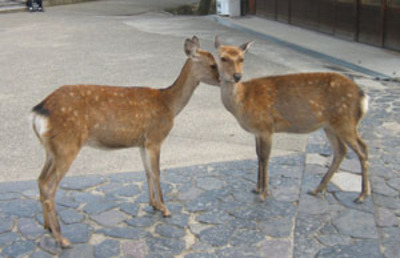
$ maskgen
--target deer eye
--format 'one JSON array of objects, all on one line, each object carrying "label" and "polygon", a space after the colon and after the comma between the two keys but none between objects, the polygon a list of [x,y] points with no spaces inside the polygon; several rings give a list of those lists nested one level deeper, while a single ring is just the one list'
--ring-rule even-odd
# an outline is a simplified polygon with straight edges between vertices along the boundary
[{"label": "deer eye", "polygon": [[242,59],[241,57],[238,61],[241,63],[244,61],[243,57]]},{"label": "deer eye", "polygon": [[227,60],[225,57],[221,57],[221,61],[224,62],[228,61]]}]

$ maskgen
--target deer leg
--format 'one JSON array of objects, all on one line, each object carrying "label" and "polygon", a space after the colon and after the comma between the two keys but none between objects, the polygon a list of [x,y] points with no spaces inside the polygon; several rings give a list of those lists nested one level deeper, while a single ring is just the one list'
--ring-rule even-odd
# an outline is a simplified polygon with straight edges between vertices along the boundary
[{"label": "deer leg", "polygon": [[[52,158],[47,153],[45,163],[41,173],[38,179],[38,184],[40,195],[40,199],[42,206],[43,215],[44,223],[44,228],[46,229],[50,229],[49,225],[49,221],[47,212],[44,206],[45,197],[43,196],[46,196],[48,191],[47,187],[44,183],[45,178],[46,178],[49,173],[54,173],[55,168],[54,163]],[[54,170],[53,171],[53,172],[50,171]]]},{"label": "deer leg", "polygon": [[269,193],[268,189],[269,183],[268,168],[268,164],[271,150],[272,142],[271,136],[272,135],[269,134],[258,137],[259,145],[259,154],[258,158],[259,162],[259,173],[261,174],[260,179],[261,179],[260,185],[261,187],[260,198],[263,202],[265,200]]},{"label": "deer leg", "polygon": [[73,145],[67,146],[63,145],[63,147],[59,149],[55,148],[55,152],[51,154],[52,162],[51,169],[49,169],[47,173],[41,174],[39,181],[39,186],[41,194],[41,200],[43,207],[43,211],[45,218],[47,215],[47,225],[52,234],[57,242],[60,243],[61,247],[66,248],[70,246],[69,240],[62,235],[60,225],[57,216],[55,199],[56,191],[60,182],[65,175],[68,171],[71,164],[74,159],[79,151],[79,147]]},{"label": "deer leg", "polygon": [[262,165],[259,158],[261,154],[260,153],[260,142],[258,138],[257,137],[255,138],[256,142],[256,152],[258,159],[258,167],[257,178],[257,182],[256,189],[252,191],[255,193],[258,194],[261,192],[261,185],[263,172],[262,171]]},{"label": "deer leg", "polygon": [[156,209],[156,205],[154,193],[154,186],[153,188],[154,182],[154,175],[153,175],[149,165],[150,163],[149,158],[147,155],[145,148],[141,147],[140,150],[141,158],[145,169],[148,186],[149,196],[149,204],[155,209]]},{"label": "deer leg", "polygon": [[150,169],[154,179],[156,196],[157,201],[156,202],[156,209],[157,209],[163,212],[163,216],[166,217],[172,216],[171,215],[163,200],[163,197],[160,184],[160,171],[159,167],[160,151],[160,146],[157,144],[147,144],[145,148],[146,156],[149,158],[145,159],[150,163],[148,165]]},{"label": "deer leg", "polygon": [[334,174],[338,169],[347,152],[346,146],[344,144],[333,132],[327,129],[324,130],[329,141],[330,141],[333,152],[334,157],[332,162],[327,172],[318,186],[315,190],[309,192],[309,194],[316,195],[322,192],[323,194],[326,190],[328,184]]},{"label": "deer leg", "polygon": [[346,142],[349,146],[357,155],[359,159],[361,165],[362,179],[362,189],[360,195],[355,200],[356,203],[363,203],[368,195],[370,195],[370,189],[368,175],[368,150],[367,146],[363,140],[360,137],[357,132],[355,132],[350,136],[346,137]]}]

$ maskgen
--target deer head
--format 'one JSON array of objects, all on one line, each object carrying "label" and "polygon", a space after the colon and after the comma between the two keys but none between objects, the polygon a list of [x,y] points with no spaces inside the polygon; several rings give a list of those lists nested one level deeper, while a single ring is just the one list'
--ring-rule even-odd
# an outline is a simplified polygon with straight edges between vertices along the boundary
[{"label": "deer head", "polygon": [[254,42],[252,41],[245,43],[238,47],[234,46],[222,45],[218,36],[215,39],[215,48],[218,50],[219,64],[220,80],[229,82],[236,83],[240,81],[242,77],[243,66],[244,56],[246,52],[247,52],[249,48]]},{"label": "deer head", "polygon": [[200,44],[199,39],[195,36],[193,36],[192,39],[186,39],[184,46],[185,53],[192,61],[194,67],[195,75],[199,81],[212,85],[219,85],[219,74],[217,64],[214,57],[210,52],[200,49]]}]

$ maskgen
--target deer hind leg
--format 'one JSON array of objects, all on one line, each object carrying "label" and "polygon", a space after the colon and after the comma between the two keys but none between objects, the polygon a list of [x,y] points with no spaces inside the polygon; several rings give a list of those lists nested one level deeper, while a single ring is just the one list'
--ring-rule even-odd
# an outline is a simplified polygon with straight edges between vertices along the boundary
[{"label": "deer hind leg", "polygon": [[152,180],[151,180],[155,187],[155,192],[153,191],[152,190],[151,194],[155,193],[156,197],[155,205],[153,207],[158,210],[162,211],[164,217],[168,217],[172,215],[170,213],[164,202],[160,184],[160,170],[159,166],[160,154],[160,147],[162,147],[158,144],[154,144],[148,143],[145,148],[145,161],[147,162],[147,166],[149,169]]},{"label": "deer hind leg", "polygon": [[349,139],[347,143],[357,155],[359,159],[361,165],[362,179],[362,189],[360,195],[355,200],[356,203],[363,203],[368,195],[370,195],[370,189],[368,171],[369,167],[368,160],[368,147],[358,134],[357,132],[354,133],[355,137],[350,139]]},{"label": "deer hind leg", "polygon": [[358,134],[357,130],[354,126],[354,128],[350,128],[341,132],[340,139],[354,151],[358,157],[361,166],[362,178],[362,189],[360,195],[356,198],[355,202],[359,203],[363,203],[365,199],[370,193],[369,181],[368,176],[368,147]]},{"label": "deer hind leg", "polygon": [[53,158],[48,154],[47,154],[45,163],[41,173],[38,179],[38,185],[40,193],[40,199],[42,206],[43,215],[44,221],[44,228],[50,230],[49,221],[47,210],[45,207],[44,201],[47,199],[44,197],[49,195],[49,190],[46,183],[45,184],[45,180],[48,175],[49,174],[54,173],[55,168]]},{"label": "deer hind leg", "polygon": [[61,235],[61,230],[59,222],[57,216],[55,199],[56,191],[60,182],[64,176],[67,172],[79,149],[71,149],[66,146],[62,147],[70,151],[66,154],[51,154],[51,165],[48,171],[40,175],[39,180],[40,197],[42,204],[45,223],[45,227],[49,229],[52,234],[57,242],[64,248],[70,247],[70,241]]},{"label": "deer hind leg", "polygon": [[258,172],[258,180],[257,187],[261,187],[259,188],[260,194],[259,192],[260,199],[264,201],[268,195],[269,194],[268,187],[269,185],[268,166],[270,154],[271,151],[272,139],[270,134],[269,134],[257,137],[258,147],[258,151],[257,152],[259,165]]},{"label": "deer hind leg", "polygon": [[328,184],[334,174],[338,169],[341,163],[346,155],[347,151],[347,149],[345,145],[339,137],[335,135],[332,131],[328,129],[324,129],[324,130],[329,141],[330,141],[333,152],[334,157],[332,163],[327,172],[318,186],[315,190],[308,192],[313,195],[317,195],[318,193],[325,192]]}]

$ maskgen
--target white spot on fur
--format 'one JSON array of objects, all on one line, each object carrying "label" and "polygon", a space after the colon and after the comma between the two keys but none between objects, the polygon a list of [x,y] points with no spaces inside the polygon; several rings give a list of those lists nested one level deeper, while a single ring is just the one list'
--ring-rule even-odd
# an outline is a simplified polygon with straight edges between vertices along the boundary
[{"label": "white spot on fur", "polygon": [[361,106],[361,110],[364,116],[366,114],[369,108],[369,101],[370,97],[369,96],[365,94],[365,95],[361,100],[360,104]]},{"label": "white spot on fur", "polygon": [[32,123],[35,130],[39,136],[43,136],[48,130],[48,119],[47,117],[35,114],[34,114],[32,119]]}]

